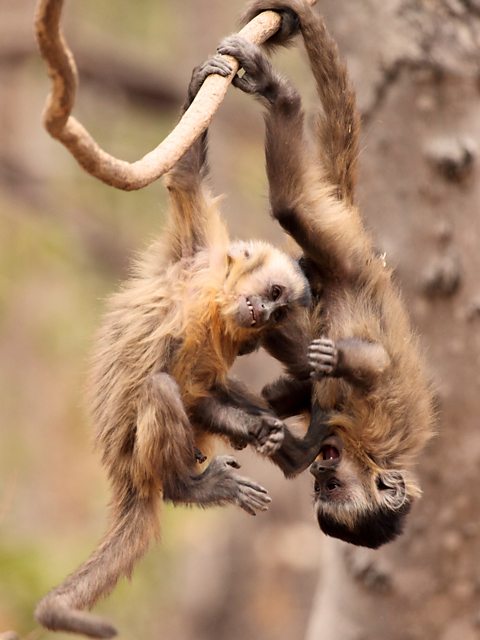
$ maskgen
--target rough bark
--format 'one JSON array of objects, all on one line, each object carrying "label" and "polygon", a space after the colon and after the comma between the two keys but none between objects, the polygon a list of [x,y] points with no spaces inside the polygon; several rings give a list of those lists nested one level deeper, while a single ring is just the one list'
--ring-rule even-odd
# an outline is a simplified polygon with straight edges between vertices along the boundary
[{"label": "rough bark", "polygon": [[438,436],[425,454],[420,468],[425,495],[415,508],[403,538],[377,552],[355,549],[336,541],[328,541],[306,640],[468,640],[479,637],[479,614],[480,572],[476,559],[480,557],[478,472],[480,460],[480,438],[477,415],[480,386],[478,367],[480,356],[479,214],[480,189],[476,143],[480,138],[479,65],[480,5],[473,1],[422,2],[369,0],[363,12],[354,4],[327,2],[324,7],[342,50],[348,52],[366,118],[361,182],[363,211],[390,263],[395,266],[412,318],[421,335],[438,393]]}]

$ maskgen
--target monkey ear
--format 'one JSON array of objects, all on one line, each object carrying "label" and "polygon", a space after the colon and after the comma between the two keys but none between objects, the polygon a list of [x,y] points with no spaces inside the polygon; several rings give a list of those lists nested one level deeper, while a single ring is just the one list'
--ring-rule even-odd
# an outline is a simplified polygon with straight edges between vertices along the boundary
[{"label": "monkey ear", "polygon": [[377,479],[377,487],[380,493],[382,500],[382,502],[387,508],[396,510],[402,507],[407,499],[406,483],[403,473],[397,470],[388,470],[381,472]]}]

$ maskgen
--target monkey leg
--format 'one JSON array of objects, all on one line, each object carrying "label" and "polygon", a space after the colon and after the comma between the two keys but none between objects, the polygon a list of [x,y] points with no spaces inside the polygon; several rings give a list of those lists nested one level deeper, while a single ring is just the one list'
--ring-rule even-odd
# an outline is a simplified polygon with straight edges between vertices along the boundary
[{"label": "monkey leg", "polygon": [[[173,260],[179,260],[184,257],[189,258],[197,252],[210,246],[221,227],[216,209],[213,205],[213,199],[204,181],[208,173],[207,152],[207,141],[208,133],[206,129],[198,138],[166,176],[166,185],[169,193],[170,205],[170,233],[171,239],[170,252]],[[212,57],[193,71],[183,112],[189,107],[205,79],[213,73],[226,77],[232,72],[230,65],[218,55]]]},{"label": "monkey leg", "polygon": [[251,444],[263,455],[271,455],[281,446],[283,439],[283,423],[269,411],[262,399],[254,395],[242,384],[238,380],[229,379],[225,385],[217,385],[210,390],[210,395],[199,400],[194,409],[193,415],[196,423],[212,433],[227,436],[235,448],[243,448],[247,444]]},{"label": "monkey leg", "polygon": [[311,320],[309,316],[308,310],[297,310],[297,313],[293,314],[281,325],[276,328],[269,330],[262,338],[262,347],[271,355],[285,366],[287,372],[294,378],[300,380],[308,380],[310,376],[311,368],[307,355],[308,351],[308,347],[313,337],[311,330]]},{"label": "monkey leg", "polygon": [[214,458],[204,472],[196,476],[192,475],[182,488],[178,486],[164,491],[164,499],[176,503],[197,504],[203,506],[222,506],[228,504],[235,504],[251,515],[256,515],[256,511],[266,511],[271,500],[267,492],[263,487],[249,479],[236,474],[233,470],[241,467],[232,456],[219,456]]},{"label": "monkey leg", "polygon": [[328,414],[324,412],[316,405],[314,405],[308,430],[303,438],[296,437],[286,426],[285,431],[284,440],[281,447],[276,453],[271,456],[271,460],[281,469],[286,477],[292,477],[297,475],[309,467],[319,454],[323,443],[325,439],[330,433],[330,428],[328,422]]},{"label": "monkey leg", "polygon": [[282,376],[275,381],[266,385],[262,390],[262,395],[273,410],[281,419],[283,419],[310,411],[311,407],[312,386],[312,380],[299,380],[286,376]]},{"label": "monkey leg", "polygon": [[138,406],[138,412],[135,454],[136,465],[135,482],[142,489],[142,481],[148,478],[150,488],[154,478],[158,477],[161,482],[164,499],[176,503],[198,504],[204,506],[213,505],[236,504],[249,513],[255,515],[255,510],[265,510],[271,499],[264,488],[246,478],[240,476],[233,471],[240,466],[231,456],[215,457],[203,473],[197,475],[195,468],[198,454],[195,450],[193,430],[184,408],[178,385],[172,377],[165,373],[156,373],[150,377],[144,386]]},{"label": "monkey leg", "polygon": [[371,387],[387,369],[390,364],[390,358],[384,347],[380,343],[367,341],[355,338],[342,339],[336,342],[324,337],[313,341],[308,350],[308,357],[312,371],[310,376],[314,379],[319,379],[325,376],[343,377],[350,382],[359,386]]},{"label": "monkey leg", "polygon": [[170,375],[158,371],[145,381],[137,402],[137,418],[135,438],[132,459],[132,480],[137,490],[150,492],[153,486],[159,490],[166,485],[180,483],[192,473],[196,460],[194,434],[182,400],[178,384]]}]

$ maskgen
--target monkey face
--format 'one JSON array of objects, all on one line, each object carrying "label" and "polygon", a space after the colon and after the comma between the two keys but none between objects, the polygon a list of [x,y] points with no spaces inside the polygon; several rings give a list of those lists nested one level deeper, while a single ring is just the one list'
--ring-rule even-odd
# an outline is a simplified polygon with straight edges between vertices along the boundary
[{"label": "monkey face", "polygon": [[272,327],[285,320],[293,308],[309,306],[310,300],[310,291],[308,283],[296,262],[286,254],[264,242],[237,242],[232,244],[228,253],[228,267],[224,291],[226,303],[223,307],[223,313],[236,327],[256,332]]},{"label": "monkey face", "polygon": [[405,480],[401,472],[394,470],[377,472],[363,464],[346,450],[339,436],[331,436],[325,440],[318,459],[309,469],[315,478],[315,500],[317,516],[320,528],[326,534],[356,545],[377,548],[383,544],[392,540],[401,533],[406,515],[411,507],[411,499],[407,495]]}]

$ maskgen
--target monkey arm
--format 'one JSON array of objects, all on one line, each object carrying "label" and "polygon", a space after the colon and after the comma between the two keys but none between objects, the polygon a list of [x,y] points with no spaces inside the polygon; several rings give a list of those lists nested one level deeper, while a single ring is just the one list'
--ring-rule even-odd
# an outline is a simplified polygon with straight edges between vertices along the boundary
[{"label": "monkey arm", "polygon": [[[282,423],[269,413],[262,401],[252,394],[239,381],[229,380],[227,386],[214,389],[211,396],[200,401],[195,408],[193,417],[196,423],[213,432],[229,437],[235,445],[244,445],[250,442],[255,442],[259,451],[265,454],[282,470],[286,477],[293,477],[307,468],[317,456],[326,433],[325,415],[320,411],[314,411],[308,430],[303,438],[297,437]],[[311,392],[311,382],[303,381],[304,394],[302,400],[302,409],[310,409],[310,393],[307,404],[306,385]],[[279,439],[279,425],[283,437]],[[283,391],[288,391],[286,385]]]},{"label": "monkey arm", "polygon": [[310,375],[311,369],[307,356],[307,350],[311,340],[311,324],[307,313],[302,310],[294,315],[290,315],[287,321],[275,328],[268,331],[262,338],[262,346],[267,352],[284,365],[287,372],[293,377],[299,380],[308,379]]},{"label": "monkey arm", "polygon": [[308,351],[308,356],[312,372],[312,378],[318,379],[326,375],[344,378],[352,384],[362,387],[372,387],[389,367],[391,360],[383,345],[377,342],[369,342],[356,338],[341,339],[335,342],[326,338],[320,338],[312,342]]},{"label": "monkey arm", "polygon": [[192,417],[195,423],[200,425],[204,429],[217,434],[227,436],[235,448],[243,448],[249,443],[254,444],[258,451],[268,456],[281,445],[283,437],[283,423],[270,412],[265,402],[259,397],[253,394],[239,381],[230,378],[223,386],[219,384],[212,388],[209,395],[203,398],[199,399],[192,410]]},{"label": "monkey arm", "polygon": [[[236,36],[229,37],[219,47],[219,52],[235,56],[245,71],[244,77],[234,79],[233,84],[245,92],[257,95],[267,108],[266,123],[266,160],[272,211],[274,217],[302,248],[310,261],[314,263],[323,276],[345,279],[357,276],[372,255],[372,249],[358,212],[351,204],[350,194],[353,188],[353,159],[356,155],[357,125],[355,105],[350,88],[347,100],[344,94],[347,86],[345,69],[339,60],[336,49],[321,20],[311,13],[307,19],[302,13],[300,22],[306,18],[304,36],[309,38],[308,48],[312,70],[322,88],[320,94],[328,113],[318,130],[320,146],[326,152],[320,157],[310,149],[304,131],[304,117],[300,98],[296,90],[274,71],[261,49]],[[300,8],[304,3],[284,2],[282,6]],[[336,133],[344,124],[347,128],[347,134]],[[260,3],[267,9],[271,5],[265,0]],[[280,7],[280,3],[275,1],[274,8]],[[340,113],[340,126],[336,119]]]},{"label": "monkey arm", "polygon": [[[208,172],[207,154],[208,146],[208,132],[204,131],[166,176],[165,181],[169,193],[171,209],[170,251],[173,259],[177,260],[183,257],[190,257],[197,251],[209,246],[218,239],[218,222],[211,196],[204,182]],[[186,101],[182,113],[187,110],[206,78],[213,73],[226,77],[231,73],[232,69],[226,61],[217,54],[193,70]]]},{"label": "monkey arm", "polygon": [[323,113],[318,124],[320,138],[319,151],[328,182],[338,188],[338,196],[347,200],[351,204],[353,200],[358,149],[359,127],[359,117],[355,104],[355,94],[350,84],[346,68],[339,55],[337,45],[328,32],[323,19],[310,2],[303,0],[253,0],[248,5],[242,19],[245,24],[266,9],[277,11],[282,18],[281,27],[276,34],[264,43],[263,48],[268,49],[279,45],[290,45],[292,36],[301,31],[309,60],[316,83],[317,92],[323,107]]}]

